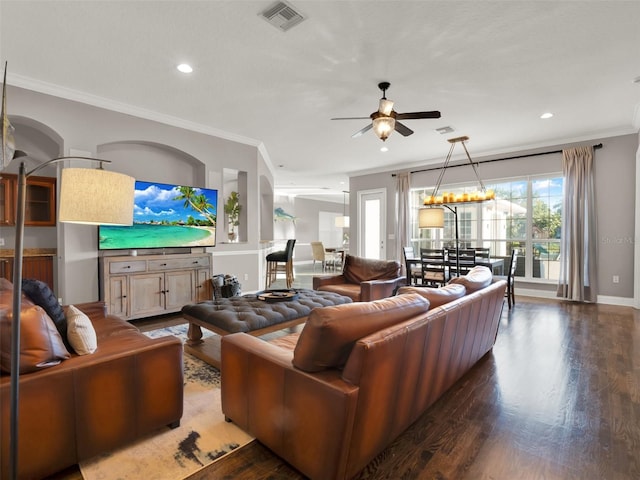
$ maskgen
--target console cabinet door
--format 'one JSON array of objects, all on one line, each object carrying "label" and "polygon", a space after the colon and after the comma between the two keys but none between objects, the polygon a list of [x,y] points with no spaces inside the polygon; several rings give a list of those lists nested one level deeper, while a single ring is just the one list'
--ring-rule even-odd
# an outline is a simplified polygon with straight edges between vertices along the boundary
[{"label": "console cabinet door", "polygon": [[108,297],[108,312],[113,315],[119,316],[125,318],[129,316],[128,307],[128,278],[125,274],[118,276],[111,276],[109,279],[108,290],[109,288]]},{"label": "console cabinet door", "polygon": [[193,270],[185,271],[165,272],[165,309],[169,311],[178,309],[187,304],[192,303],[195,296],[194,288],[195,282],[195,275]]},{"label": "console cabinet door", "polygon": [[164,273],[150,273],[146,274],[138,274],[129,276],[130,290],[129,302],[130,308],[129,317],[134,318],[161,314],[165,312],[165,292]]},{"label": "console cabinet door", "polygon": [[196,270],[197,272],[196,284],[195,293],[196,296],[195,301],[196,303],[212,299],[212,289],[210,279],[211,279],[210,268]]}]

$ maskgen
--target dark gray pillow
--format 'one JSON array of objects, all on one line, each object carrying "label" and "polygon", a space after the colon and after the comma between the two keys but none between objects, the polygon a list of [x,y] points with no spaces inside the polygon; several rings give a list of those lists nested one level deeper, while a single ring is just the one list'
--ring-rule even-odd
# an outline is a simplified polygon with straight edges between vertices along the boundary
[{"label": "dark gray pillow", "polygon": [[47,314],[52,320],[66,345],[67,333],[67,324],[65,315],[62,307],[59,303],[54,293],[46,283],[35,279],[22,279],[22,290],[34,303],[44,309]]}]

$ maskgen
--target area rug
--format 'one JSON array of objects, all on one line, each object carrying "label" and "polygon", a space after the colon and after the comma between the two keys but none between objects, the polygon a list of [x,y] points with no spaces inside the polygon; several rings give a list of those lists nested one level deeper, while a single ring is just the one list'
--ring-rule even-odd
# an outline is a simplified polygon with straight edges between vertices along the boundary
[{"label": "area rug", "polygon": [[[233,424],[225,422],[220,403],[220,371],[189,354],[184,353],[184,412],[179,428],[160,430],[138,441],[120,449],[81,463],[80,468],[84,480],[121,480],[130,479],[161,480],[175,480],[182,479],[235,449],[250,442],[252,438]],[[174,335],[186,340],[187,325],[178,325],[145,333],[151,337]]]}]

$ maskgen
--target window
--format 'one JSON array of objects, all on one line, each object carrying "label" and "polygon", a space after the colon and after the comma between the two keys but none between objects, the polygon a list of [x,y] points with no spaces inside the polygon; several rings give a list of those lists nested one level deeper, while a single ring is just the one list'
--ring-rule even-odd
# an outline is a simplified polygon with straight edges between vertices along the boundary
[{"label": "window", "polygon": [[[513,248],[520,249],[516,275],[521,277],[553,281],[558,279],[559,271],[563,178],[560,173],[542,176],[531,176],[485,183],[486,188],[495,190],[497,200],[483,203],[457,204],[460,248],[471,247],[489,247],[492,258],[505,258],[505,268]],[[417,223],[417,211],[422,207],[424,197],[434,192],[432,187],[411,190],[411,210],[412,244],[417,251],[421,248],[455,248],[455,223],[453,213],[445,209],[445,229],[419,229]],[[472,184],[441,186],[441,192],[463,193],[476,190],[478,185]]]}]

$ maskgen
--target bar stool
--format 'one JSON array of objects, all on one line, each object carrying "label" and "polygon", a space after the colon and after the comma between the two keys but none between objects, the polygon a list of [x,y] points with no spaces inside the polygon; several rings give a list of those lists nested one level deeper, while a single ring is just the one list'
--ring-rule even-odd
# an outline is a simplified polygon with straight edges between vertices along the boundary
[{"label": "bar stool", "polygon": [[287,288],[291,288],[294,280],[293,265],[292,259],[294,247],[296,240],[294,239],[288,239],[285,250],[283,251],[272,252],[266,256],[267,265],[266,280],[266,288],[269,288],[272,283],[276,280],[278,272],[284,272],[286,277],[286,282]]}]

